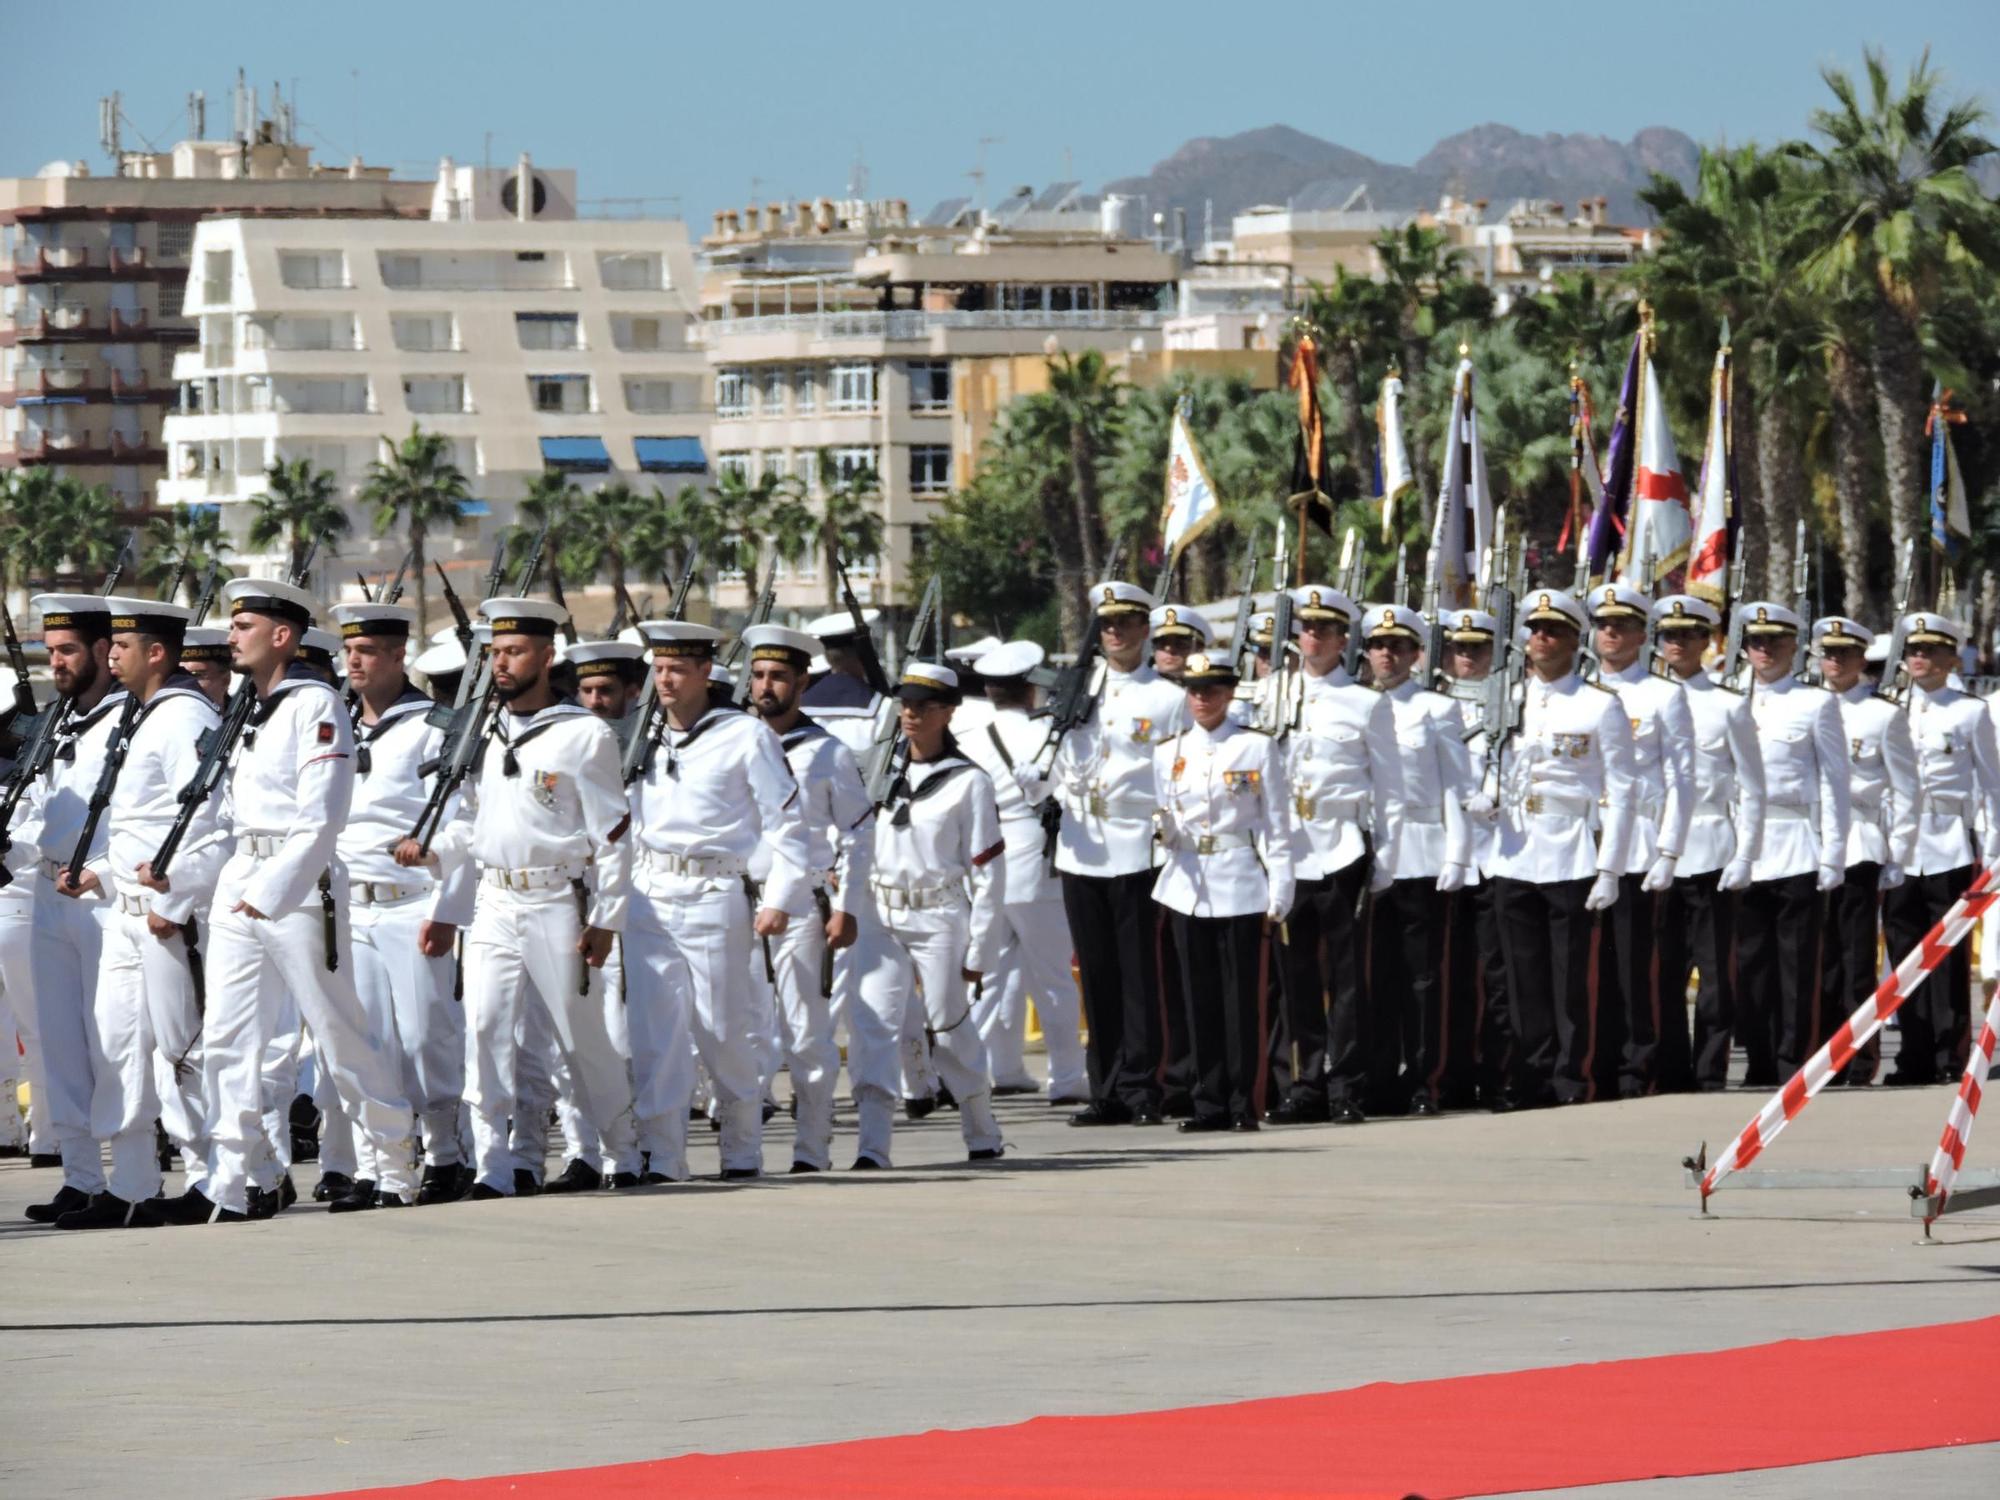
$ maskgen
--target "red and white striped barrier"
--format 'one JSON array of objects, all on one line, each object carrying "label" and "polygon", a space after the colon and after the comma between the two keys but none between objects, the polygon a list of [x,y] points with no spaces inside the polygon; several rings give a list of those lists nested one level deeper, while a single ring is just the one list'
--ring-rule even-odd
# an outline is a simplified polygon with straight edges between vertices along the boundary
[{"label": "red and white striped barrier", "polygon": [[1982,914],[2000,898],[1994,869],[1980,869],[1965,892],[1934,927],[1865,1000],[1832,1037],[1764,1107],[1706,1172],[1700,1186],[1702,1206],[1727,1176],[1750,1163],[1879,1030],[1975,926]]},{"label": "red and white striped barrier", "polygon": [[1931,1200],[1926,1227],[1944,1213],[1955,1178],[1962,1166],[1982,1094],[1989,1075],[2000,1029],[2000,991],[1996,991],[1985,1017],[1984,1024],[1973,1045],[1938,1148],[1926,1175],[1925,1197]]}]

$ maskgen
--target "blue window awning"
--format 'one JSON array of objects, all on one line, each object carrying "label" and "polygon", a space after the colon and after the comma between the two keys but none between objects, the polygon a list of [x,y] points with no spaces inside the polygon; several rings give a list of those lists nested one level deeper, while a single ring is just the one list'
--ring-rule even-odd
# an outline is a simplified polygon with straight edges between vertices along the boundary
[{"label": "blue window awning", "polygon": [[582,473],[608,472],[611,467],[610,455],[602,439],[595,437],[543,437],[540,441],[543,460],[547,467],[565,472]]},{"label": "blue window awning", "polygon": [[636,457],[640,471],[654,473],[705,473],[708,466],[701,440],[695,437],[640,437],[635,439]]},{"label": "blue window awning", "polygon": [[461,503],[459,513],[461,518],[481,518],[490,516],[491,510],[489,502],[479,499],[470,499]]},{"label": "blue window awning", "polygon": [[81,405],[86,403],[86,398],[80,395],[38,395],[19,397],[19,405],[27,406]]}]

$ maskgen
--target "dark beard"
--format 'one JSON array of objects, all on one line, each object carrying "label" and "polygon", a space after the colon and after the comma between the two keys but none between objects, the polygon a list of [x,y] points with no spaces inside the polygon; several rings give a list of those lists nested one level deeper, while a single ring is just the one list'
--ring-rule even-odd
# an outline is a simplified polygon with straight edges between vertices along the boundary
[{"label": "dark beard", "polygon": [[100,669],[94,655],[85,658],[85,664],[75,673],[67,696],[80,698],[88,695],[96,688],[100,680]]},{"label": "dark beard", "polygon": [[502,687],[496,680],[495,689],[496,693],[503,701],[510,704],[524,694],[531,692],[540,685],[541,679],[539,675],[533,678],[517,679],[512,687]]}]

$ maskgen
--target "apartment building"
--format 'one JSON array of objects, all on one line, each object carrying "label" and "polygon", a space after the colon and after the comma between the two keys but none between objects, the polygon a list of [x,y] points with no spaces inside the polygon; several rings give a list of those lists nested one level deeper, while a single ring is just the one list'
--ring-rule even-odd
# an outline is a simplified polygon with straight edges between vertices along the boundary
[{"label": "apartment building", "polygon": [[[679,221],[579,218],[574,170],[536,167],[527,157],[503,169],[442,163],[422,218],[409,221],[220,219],[202,224],[194,234],[185,304],[199,337],[173,364],[180,397],[164,424],[170,476],[160,487],[163,504],[218,504],[240,548],[269,463],[308,459],[352,498],[387,448],[417,425],[444,435],[477,497],[454,542],[482,552],[536,475],[559,469],[587,487],[614,479],[668,490],[708,480],[706,366],[692,342],[697,297],[693,251]],[[393,564],[400,540],[374,540],[359,509],[346,560]]]},{"label": "apartment building", "polygon": [[153,508],[167,467],[162,418],[177,398],[171,362],[196,340],[196,325],[183,313],[182,294],[198,223],[220,213],[245,217],[308,216],[317,223],[421,217],[433,195],[429,182],[394,180],[386,168],[320,166],[292,136],[289,112],[281,104],[274,118],[257,121],[229,140],[188,139],[163,152],[113,151],[113,171],[99,176],[83,161],[51,163],[31,178],[0,178],[0,469],[47,466],[87,484],[108,486],[129,518]]}]

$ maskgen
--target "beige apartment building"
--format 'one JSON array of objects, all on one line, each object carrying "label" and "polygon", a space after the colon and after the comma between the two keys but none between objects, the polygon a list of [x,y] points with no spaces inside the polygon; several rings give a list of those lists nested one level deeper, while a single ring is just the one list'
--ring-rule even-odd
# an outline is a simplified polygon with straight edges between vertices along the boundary
[{"label": "beige apartment building", "polygon": [[163,152],[117,151],[112,172],[98,176],[84,161],[51,163],[31,178],[0,178],[0,469],[42,466],[113,491],[123,512],[134,518],[155,506],[167,462],[161,421],[177,398],[172,361],[196,342],[197,329],[181,304],[198,223],[220,214],[257,218],[302,217],[325,223],[422,217],[432,196],[430,183],[393,180],[386,168],[321,166],[291,137],[289,113],[283,109],[232,140],[188,139]]}]

